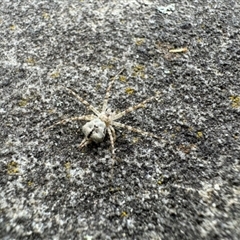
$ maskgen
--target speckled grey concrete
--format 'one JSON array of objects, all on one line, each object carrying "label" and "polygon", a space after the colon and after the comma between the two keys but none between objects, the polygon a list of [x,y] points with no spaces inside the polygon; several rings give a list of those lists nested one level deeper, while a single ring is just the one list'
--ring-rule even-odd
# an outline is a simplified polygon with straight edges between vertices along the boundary
[{"label": "speckled grey concrete", "polygon": [[[240,239],[240,141],[239,137],[240,77],[240,37],[239,33],[240,19],[240,7],[236,0],[182,1],[127,0],[111,1],[48,0],[18,1],[2,0],[0,4],[0,192],[0,239],[217,239]],[[162,141],[132,133],[122,129],[117,130],[116,151],[117,161],[114,168],[114,175],[111,180],[112,161],[109,138],[99,145],[92,144],[80,151],[78,146],[83,137],[81,130],[82,122],[74,122],[43,131],[47,127],[61,119],[87,114],[86,108],[64,90],[56,90],[59,85],[67,86],[96,106],[100,108],[108,82],[121,69],[125,70],[112,88],[111,108],[118,111],[137,103],[152,95],[157,91],[161,91],[161,98],[123,118],[121,122],[156,134],[163,137]],[[188,48],[183,53],[170,53],[169,49]]]}]

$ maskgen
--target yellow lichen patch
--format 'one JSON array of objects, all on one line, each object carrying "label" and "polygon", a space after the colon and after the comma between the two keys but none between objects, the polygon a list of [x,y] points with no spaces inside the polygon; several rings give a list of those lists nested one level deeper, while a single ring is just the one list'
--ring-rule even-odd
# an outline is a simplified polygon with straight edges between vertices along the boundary
[{"label": "yellow lichen patch", "polygon": [[158,185],[161,185],[163,183],[164,179],[163,175],[162,177],[161,175],[159,179],[157,182]]},{"label": "yellow lichen patch", "polygon": [[42,15],[44,19],[49,19],[50,17],[51,16],[47,13],[45,11]]},{"label": "yellow lichen patch", "polygon": [[28,181],[27,184],[29,187],[32,187],[34,183],[32,181]]},{"label": "yellow lichen patch", "polygon": [[126,88],[125,91],[125,92],[130,95],[134,93],[134,89],[130,88]]},{"label": "yellow lichen patch", "polygon": [[237,140],[238,138],[239,140],[239,136],[237,135],[233,135],[233,138]]},{"label": "yellow lichen patch", "polygon": [[123,217],[121,218],[128,217],[128,213],[124,211],[120,213],[122,214],[119,216]]},{"label": "yellow lichen patch", "polygon": [[100,68],[102,68],[102,70],[109,69],[113,69],[115,67],[111,64],[107,64],[109,65],[104,65]]},{"label": "yellow lichen patch", "polygon": [[132,75],[135,77],[140,76],[138,77],[144,78],[145,76],[145,66],[143,65],[136,65],[133,67],[133,71]]},{"label": "yellow lichen patch", "polygon": [[97,83],[96,86],[96,90],[98,91],[102,86],[102,84],[101,83]]},{"label": "yellow lichen patch", "polygon": [[134,137],[132,141],[134,144],[139,142],[140,137],[139,139],[139,137]]},{"label": "yellow lichen patch", "polygon": [[25,107],[28,103],[28,99],[23,99],[25,98],[21,99],[18,103],[19,106],[21,107]]},{"label": "yellow lichen patch", "polygon": [[14,31],[16,29],[16,25],[12,25],[8,28],[10,28],[10,30]]},{"label": "yellow lichen patch", "polygon": [[32,66],[35,65],[35,60],[33,58],[29,57],[26,61],[28,64]]},{"label": "yellow lichen patch", "polygon": [[161,185],[163,182],[164,181],[158,180],[157,183],[159,185]]},{"label": "yellow lichen patch", "polygon": [[111,187],[109,190],[109,192],[114,193],[112,192],[117,192],[122,190],[121,187],[114,187],[116,188]]},{"label": "yellow lichen patch", "polygon": [[203,133],[200,131],[198,131],[197,134],[197,138],[202,138],[203,137]]},{"label": "yellow lichen patch", "polygon": [[46,111],[50,114],[55,113],[57,111],[54,109],[49,109]]},{"label": "yellow lichen patch", "polygon": [[54,72],[49,76],[52,78],[58,78],[60,76],[60,72],[56,71],[58,72]]},{"label": "yellow lichen patch", "polygon": [[143,65],[136,65],[133,67],[133,71],[136,72],[136,73],[145,71],[145,66]]},{"label": "yellow lichen patch", "polygon": [[71,164],[70,162],[66,162],[64,165],[64,166],[66,170],[66,177],[68,178],[72,177],[71,176],[70,172]]},{"label": "yellow lichen patch", "polygon": [[126,76],[121,75],[120,74],[119,79],[121,82],[126,82],[127,78]]},{"label": "yellow lichen patch", "polygon": [[139,46],[143,44],[144,44],[145,40],[144,38],[137,38],[136,40],[135,38],[135,43],[138,47]]},{"label": "yellow lichen patch", "polygon": [[7,169],[7,173],[10,175],[18,174],[19,172],[19,170],[18,163],[17,163],[13,161],[12,160],[9,164],[8,162]]},{"label": "yellow lichen patch", "polygon": [[235,108],[239,108],[240,106],[240,96],[230,96],[230,99],[232,103],[232,107]]},{"label": "yellow lichen patch", "polygon": [[71,163],[70,162],[66,162],[64,165],[64,166],[66,169],[70,169],[71,167]]}]

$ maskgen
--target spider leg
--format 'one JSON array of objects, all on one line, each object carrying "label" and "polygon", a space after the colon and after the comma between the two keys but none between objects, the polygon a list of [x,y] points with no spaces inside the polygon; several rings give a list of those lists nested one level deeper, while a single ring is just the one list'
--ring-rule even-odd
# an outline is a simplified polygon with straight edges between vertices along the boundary
[{"label": "spider leg", "polygon": [[74,117],[66,119],[64,119],[46,128],[45,130],[49,129],[58,125],[65,124],[72,121],[79,121],[83,120],[85,121],[89,121],[95,118],[95,116],[93,115],[84,115],[82,116]]},{"label": "spider leg", "polygon": [[110,125],[107,129],[110,139],[112,152],[112,167],[110,172],[111,180],[113,179],[114,169],[114,167],[116,159],[114,144],[115,140],[116,140],[116,136],[114,128],[111,126]]},{"label": "spider leg", "polygon": [[115,130],[113,133],[112,130],[109,126],[107,129],[107,133],[108,132],[110,138],[111,146],[112,154],[114,160],[115,158],[115,151],[114,144]]},{"label": "spider leg", "polygon": [[124,69],[122,69],[118,74],[113,77],[113,78],[109,83],[108,87],[106,91],[106,94],[104,98],[103,103],[102,112],[105,112],[107,108],[108,101],[110,96],[110,92],[114,82],[118,75],[119,76],[121,74]]},{"label": "spider leg", "polygon": [[123,111],[119,113],[114,116],[113,117],[112,119],[113,121],[118,119],[133,111],[134,111],[139,108],[144,107],[145,104],[157,98],[155,97],[157,96],[153,96],[149,98],[148,98],[145,100],[134,106],[132,106]]},{"label": "spider leg", "polygon": [[112,133],[113,137],[113,140],[115,143],[116,139],[116,134],[114,128],[110,125],[109,127]]},{"label": "spider leg", "polygon": [[162,137],[156,135],[152,133],[144,131],[138,128],[130,127],[132,126],[127,125],[117,122],[114,121],[112,124],[113,125],[120,128],[124,128],[128,130],[133,132],[140,133],[141,135],[153,137],[160,140],[163,140]]},{"label": "spider leg", "polygon": [[86,146],[90,143],[92,142],[92,140],[85,137],[80,144],[79,147],[81,149]]},{"label": "spider leg", "polygon": [[65,89],[75,97],[88,108],[98,116],[100,115],[100,112],[88,102],[84,99],[81,97],[76,93],[72,90],[66,87],[60,86],[60,87]]}]

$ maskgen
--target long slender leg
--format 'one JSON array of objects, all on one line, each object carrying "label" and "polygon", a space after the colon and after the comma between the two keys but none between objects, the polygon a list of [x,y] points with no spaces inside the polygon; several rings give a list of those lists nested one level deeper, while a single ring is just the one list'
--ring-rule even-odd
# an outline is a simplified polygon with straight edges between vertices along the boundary
[{"label": "long slender leg", "polygon": [[128,130],[133,132],[140,133],[141,135],[153,137],[157,139],[163,140],[163,138],[154,134],[149,132],[143,131],[141,129],[132,127],[118,122],[115,122],[115,121],[111,124],[113,125],[120,128],[124,128]]},{"label": "long slender leg", "polygon": [[109,127],[112,133],[113,137],[113,140],[115,143],[116,139],[116,134],[114,128],[110,125]]},{"label": "long slender leg", "polygon": [[110,139],[111,144],[112,158],[112,167],[110,173],[111,179],[113,179],[114,169],[115,162],[116,158],[115,153],[114,143],[115,139],[114,141],[115,136],[115,132],[113,128],[114,127],[108,127],[107,129]]},{"label": "long slender leg", "polygon": [[104,98],[103,103],[102,112],[105,112],[107,108],[108,101],[110,96],[110,92],[114,82],[118,75],[119,76],[121,74],[124,69],[122,69],[118,74],[113,77],[113,78],[109,83],[108,87],[106,91],[106,94]]},{"label": "long slender leg", "polygon": [[111,146],[112,156],[114,160],[115,158],[115,154],[114,141],[113,132],[112,134],[111,128],[107,128],[108,133],[110,138]]},{"label": "long slender leg", "polygon": [[111,119],[116,120],[135,110],[139,108],[144,107],[145,104],[157,98],[155,97],[157,96],[153,96],[149,98],[134,106],[132,106],[123,111],[119,113],[112,117],[114,118]]},{"label": "long slender leg", "polygon": [[86,146],[90,143],[92,142],[92,140],[85,137],[80,144],[79,147],[81,149]]},{"label": "long slender leg", "polygon": [[83,115],[85,116],[71,117],[73,118],[64,119],[46,128],[45,130],[49,129],[58,125],[65,124],[68,122],[75,121],[80,121],[84,120],[85,121],[89,121],[95,118],[95,116],[93,115]]},{"label": "long slender leg", "polygon": [[98,116],[100,115],[100,112],[94,107],[84,99],[81,97],[76,93],[72,90],[66,87],[60,86],[61,88],[65,89],[75,97],[88,108]]}]

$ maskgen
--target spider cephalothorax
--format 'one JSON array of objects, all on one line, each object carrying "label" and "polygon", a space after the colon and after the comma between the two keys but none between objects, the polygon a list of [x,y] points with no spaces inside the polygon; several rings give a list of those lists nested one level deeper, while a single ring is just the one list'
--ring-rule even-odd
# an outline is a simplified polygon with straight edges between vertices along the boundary
[{"label": "spider cephalothorax", "polygon": [[[118,113],[113,112],[107,106],[110,95],[110,92],[116,77],[114,77],[107,88],[105,98],[104,96],[103,104],[101,112],[100,112],[93,106],[69,88],[61,87],[65,89],[74,96],[90,110],[95,114],[74,117],[62,120],[49,127],[49,128],[57,125],[66,123],[72,121],[79,121],[83,120],[88,121],[84,126],[83,124],[82,130],[84,134],[84,138],[78,147],[82,148],[87,145],[91,142],[99,143],[103,141],[107,133],[109,135],[111,143],[113,157],[114,155],[114,144],[116,137],[115,131],[113,126],[126,129],[130,131],[139,133],[143,135],[150,136],[158,139],[162,139],[162,138],[152,133],[143,131],[140,129],[129,126],[116,121],[116,120],[137,109],[143,107],[147,103],[155,99],[158,94],[149,98],[134,106],[130,107],[125,110]],[[118,76],[123,70],[121,70]]]}]

